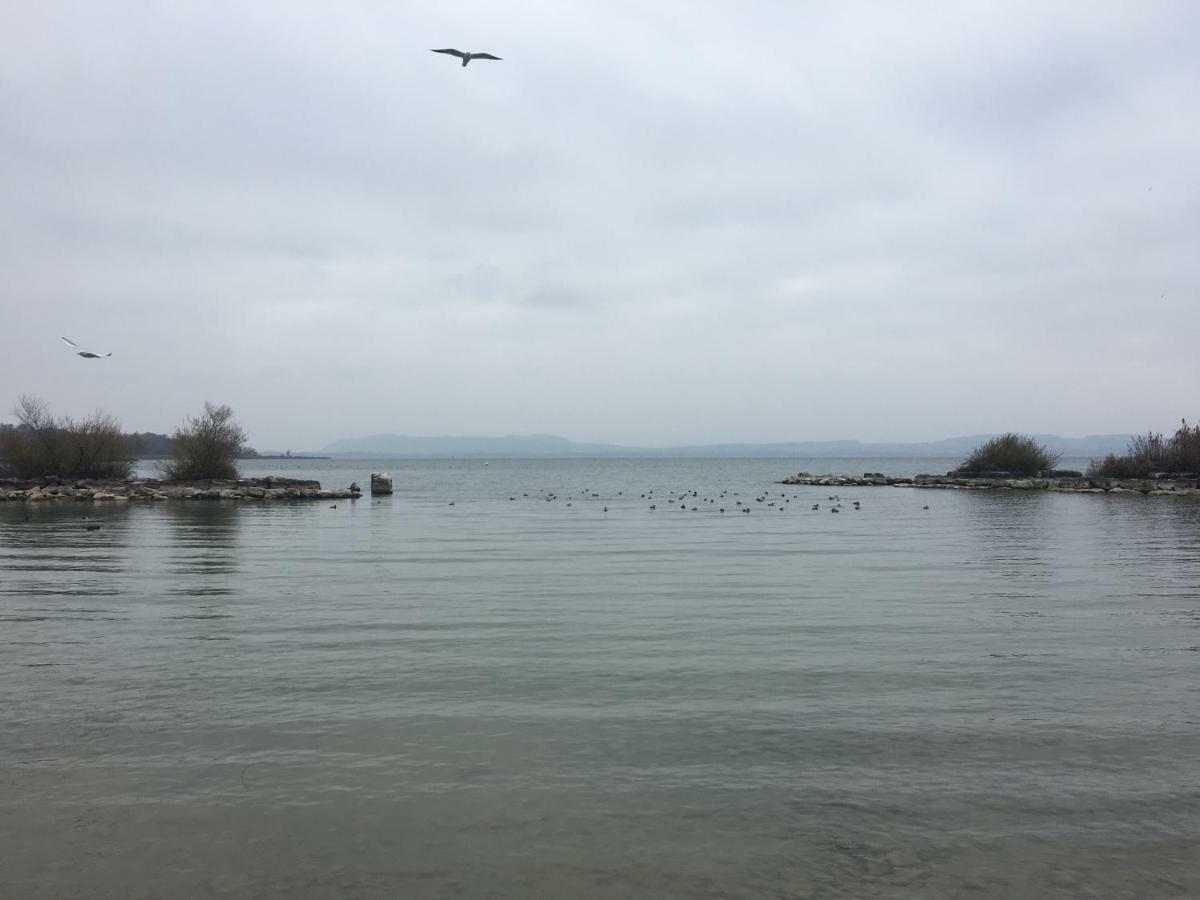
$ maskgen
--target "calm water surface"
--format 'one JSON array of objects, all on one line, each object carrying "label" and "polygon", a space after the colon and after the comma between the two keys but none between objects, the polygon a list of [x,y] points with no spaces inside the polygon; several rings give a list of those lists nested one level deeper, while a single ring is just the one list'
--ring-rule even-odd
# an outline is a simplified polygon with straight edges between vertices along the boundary
[{"label": "calm water surface", "polygon": [[830,489],[773,485],[791,471],[945,471],[948,462],[711,460],[454,461],[254,463],[246,471],[308,475],[341,486],[384,467],[396,477],[395,497],[328,504],[0,505],[0,897],[1200,897],[1200,503],[1188,499],[841,488],[842,513],[828,513]]}]

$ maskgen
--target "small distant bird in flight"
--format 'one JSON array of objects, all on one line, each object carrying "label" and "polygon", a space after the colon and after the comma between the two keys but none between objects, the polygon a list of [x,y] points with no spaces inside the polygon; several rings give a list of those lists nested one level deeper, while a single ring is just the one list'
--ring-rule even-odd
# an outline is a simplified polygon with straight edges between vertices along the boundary
[{"label": "small distant bird in flight", "polygon": [[75,349],[77,355],[86,359],[101,359],[113,356],[111,352],[103,355],[80,349],[77,344],[65,337],[61,337],[62,341],[71,347]]},{"label": "small distant bird in flight", "polygon": [[430,52],[446,54],[460,58],[462,61],[462,67],[466,67],[472,59],[502,60],[501,58],[488,53],[479,53],[465,52],[454,49],[446,48],[448,49],[434,49]]}]

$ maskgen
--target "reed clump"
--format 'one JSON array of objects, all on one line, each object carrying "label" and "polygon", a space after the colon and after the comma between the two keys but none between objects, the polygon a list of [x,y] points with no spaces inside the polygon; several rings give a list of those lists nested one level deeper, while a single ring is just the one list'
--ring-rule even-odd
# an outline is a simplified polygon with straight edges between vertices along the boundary
[{"label": "reed clump", "polygon": [[1125,455],[1110,454],[1100,460],[1093,460],[1088,471],[1089,475],[1114,478],[1147,478],[1160,473],[1169,474],[1200,473],[1200,424],[1190,426],[1187,420],[1183,419],[1180,427],[1173,435],[1166,437],[1160,433],[1151,432],[1133,437],[1130,441]]}]

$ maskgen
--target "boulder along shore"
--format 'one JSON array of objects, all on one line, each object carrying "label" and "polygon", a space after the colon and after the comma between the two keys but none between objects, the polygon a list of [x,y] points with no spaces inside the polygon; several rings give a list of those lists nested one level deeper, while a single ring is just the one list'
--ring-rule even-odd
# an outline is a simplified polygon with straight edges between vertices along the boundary
[{"label": "boulder along shore", "polygon": [[862,476],[834,475],[814,475],[802,472],[784,479],[778,483],[786,485],[841,486],[865,487],[870,486],[973,490],[1037,490],[1099,494],[1137,494],[1167,496],[1200,496],[1200,478],[1196,475],[1163,475],[1140,479],[1119,479],[1084,475],[1077,472],[1041,472],[1037,477],[1023,477],[1005,473],[984,473],[973,475],[952,472],[942,476],[925,474],[908,477],[894,477],[876,473],[866,473]]},{"label": "boulder along shore", "polygon": [[188,500],[280,501],[342,499],[358,499],[362,494],[356,483],[347,488],[323,489],[320,481],[267,477],[249,479],[201,481],[183,483],[165,482],[154,479],[137,479],[125,481],[75,480],[48,478],[36,481],[0,480],[0,502],[81,501],[104,502]]}]

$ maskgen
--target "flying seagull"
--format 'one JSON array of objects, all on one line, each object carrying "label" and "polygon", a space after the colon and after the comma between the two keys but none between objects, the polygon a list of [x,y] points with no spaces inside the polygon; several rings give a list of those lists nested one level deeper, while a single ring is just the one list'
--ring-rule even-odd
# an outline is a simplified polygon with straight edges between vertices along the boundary
[{"label": "flying seagull", "polygon": [[433,49],[431,52],[441,53],[451,55],[462,59],[462,67],[466,67],[472,59],[502,60],[501,58],[488,53],[479,53],[465,52],[454,49],[448,48],[446,49]]},{"label": "flying seagull", "polygon": [[86,359],[101,359],[111,357],[112,352],[102,355],[85,350],[81,350],[77,344],[65,337],[61,337],[62,341],[71,347],[75,349],[77,355]]}]

